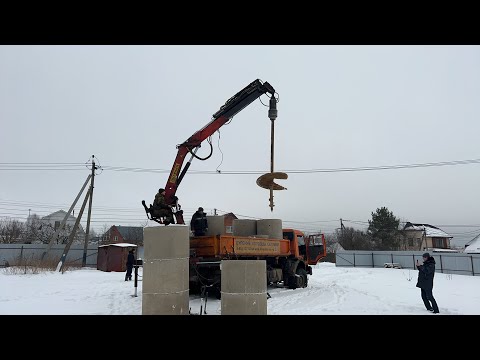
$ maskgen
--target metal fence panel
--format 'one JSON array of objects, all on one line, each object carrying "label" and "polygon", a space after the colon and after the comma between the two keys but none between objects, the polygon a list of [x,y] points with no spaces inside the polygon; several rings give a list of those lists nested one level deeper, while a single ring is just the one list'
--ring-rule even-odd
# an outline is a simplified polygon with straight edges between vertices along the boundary
[{"label": "metal fence panel", "polygon": [[[416,260],[422,263],[422,256],[425,251],[352,251],[343,250],[336,252],[336,266],[343,267],[383,267],[387,263],[399,264],[403,269],[416,269]],[[441,272],[451,274],[471,275],[480,276],[480,254],[451,253],[441,252],[431,252],[431,256],[435,257],[436,265],[436,272]]]},{"label": "metal fence panel", "polygon": [[476,257],[472,257],[472,265],[473,271],[475,276],[480,276],[480,256]]},{"label": "metal fence panel", "polygon": [[375,254],[375,252],[372,252],[374,259],[374,267],[384,267],[384,264],[387,263],[391,263],[392,261],[392,259],[391,254]]},{"label": "metal fence panel", "polygon": [[436,266],[440,268],[443,273],[452,274],[468,275],[472,275],[471,258],[470,256],[446,256],[444,255],[436,259]]},{"label": "metal fence panel", "polygon": [[344,267],[354,266],[354,258],[353,253],[339,252],[337,252],[336,255],[336,261],[335,259],[336,266],[346,266]]},{"label": "metal fence panel", "polygon": [[[7,261],[10,265],[14,265],[20,258],[25,259],[39,259],[40,257],[47,247],[47,244],[0,244],[0,266],[4,265]],[[81,264],[83,256],[84,246],[82,245],[72,245],[67,255],[66,262],[69,263]],[[86,267],[97,267],[97,261],[98,245],[90,245],[87,249]],[[46,259],[59,260],[63,253],[65,245],[53,245],[51,249],[46,255]]]},{"label": "metal fence panel", "polygon": [[364,252],[360,253],[354,254],[355,260],[355,266],[358,267],[372,267],[373,263],[371,253],[365,253]]}]

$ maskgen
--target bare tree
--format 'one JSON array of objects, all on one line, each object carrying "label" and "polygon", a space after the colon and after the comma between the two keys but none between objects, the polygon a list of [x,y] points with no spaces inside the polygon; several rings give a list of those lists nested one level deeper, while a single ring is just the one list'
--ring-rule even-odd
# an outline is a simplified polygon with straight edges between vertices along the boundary
[{"label": "bare tree", "polygon": [[371,250],[373,245],[370,236],[364,232],[350,227],[346,227],[342,230],[336,230],[336,235],[341,246],[346,250]]},{"label": "bare tree", "polygon": [[50,224],[41,220],[37,214],[32,214],[25,225],[26,226],[26,230],[25,243],[38,243],[47,244],[54,231],[53,226]]},{"label": "bare tree", "polygon": [[337,232],[329,234],[327,234],[325,236],[325,240],[327,249],[327,253],[334,253],[335,251],[335,245],[339,243],[339,237]]},{"label": "bare tree", "polygon": [[408,250],[409,245],[409,241],[406,235],[406,234],[403,230],[399,230],[397,234],[397,241],[399,249],[400,250]]},{"label": "bare tree", "polygon": [[110,230],[111,226],[107,224],[104,224],[100,230],[101,234],[100,244],[105,245],[110,243],[113,242],[110,238]]},{"label": "bare tree", "polygon": [[98,236],[97,232],[92,228],[90,228],[89,233],[89,241],[90,241]]},{"label": "bare tree", "polygon": [[25,224],[17,220],[9,218],[0,220],[0,243],[10,244],[14,243],[23,242],[23,237],[25,233]]}]

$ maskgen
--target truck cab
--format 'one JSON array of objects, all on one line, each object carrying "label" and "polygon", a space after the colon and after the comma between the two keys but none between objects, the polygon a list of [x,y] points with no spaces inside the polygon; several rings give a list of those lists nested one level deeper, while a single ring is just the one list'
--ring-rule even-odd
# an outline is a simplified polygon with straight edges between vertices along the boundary
[{"label": "truck cab", "polygon": [[291,241],[291,254],[297,258],[303,260],[309,265],[317,264],[322,258],[326,256],[326,246],[324,234],[313,234],[306,237],[302,231],[294,229],[283,229],[283,239]]}]

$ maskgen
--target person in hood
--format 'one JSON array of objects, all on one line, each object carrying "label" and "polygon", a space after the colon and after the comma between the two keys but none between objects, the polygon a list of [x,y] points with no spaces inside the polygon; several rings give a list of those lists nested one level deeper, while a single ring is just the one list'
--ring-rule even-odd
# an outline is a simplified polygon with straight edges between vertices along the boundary
[{"label": "person in hood", "polygon": [[132,280],[132,271],[134,264],[135,260],[134,251],[133,249],[131,250],[130,250],[127,257],[127,261],[126,265],[127,269],[125,277],[125,281],[130,280]]},{"label": "person in hood", "polygon": [[208,230],[208,221],[205,213],[203,207],[199,207],[197,211],[193,214],[191,221],[191,229],[193,232],[195,237],[196,236],[204,236]]},{"label": "person in hood", "polygon": [[438,306],[433,296],[433,282],[435,271],[435,261],[433,257],[428,253],[423,253],[423,265],[420,265],[417,259],[416,266],[419,272],[418,275],[418,280],[416,286],[421,289],[421,296],[427,310],[435,313],[439,313]]}]

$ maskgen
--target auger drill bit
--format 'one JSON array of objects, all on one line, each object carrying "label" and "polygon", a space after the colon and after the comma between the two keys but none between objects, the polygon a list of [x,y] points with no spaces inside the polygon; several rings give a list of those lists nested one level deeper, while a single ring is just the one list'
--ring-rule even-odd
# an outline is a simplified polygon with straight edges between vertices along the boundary
[{"label": "auger drill bit", "polygon": [[269,199],[269,205],[273,213],[274,202],[273,201],[273,190],[286,190],[286,188],[278,184],[274,183],[274,179],[288,179],[288,174],[281,172],[274,172],[274,122],[278,114],[276,106],[277,101],[273,95],[272,95],[270,99],[269,107],[269,111],[268,115],[271,121],[271,150],[270,173],[267,173],[259,177],[256,182],[258,186],[269,190],[270,194]]}]

